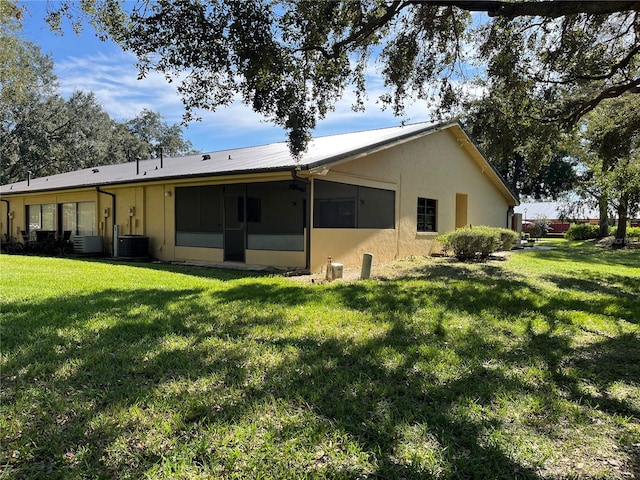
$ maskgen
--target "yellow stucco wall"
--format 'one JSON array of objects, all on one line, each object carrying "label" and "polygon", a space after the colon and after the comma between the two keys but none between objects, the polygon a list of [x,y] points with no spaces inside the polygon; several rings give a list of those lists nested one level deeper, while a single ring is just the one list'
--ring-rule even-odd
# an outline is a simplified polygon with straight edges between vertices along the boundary
[{"label": "yellow stucco wall", "polygon": [[[313,229],[311,244],[311,271],[322,271],[330,255],[333,261],[355,267],[361,265],[363,253],[374,253],[374,262],[385,262],[398,258],[431,254],[438,246],[434,240],[438,235],[456,229],[456,212],[460,222],[460,209],[456,209],[456,196],[467,195],[466,222],[470,224],[505,227],[509,200],[488,177],[489,170],[488,165],[484,170],[465,149],[461,148],[457,138],[450,131],[445,130],[351,161],[331,166],[329,172],[317,178],[378,188],[396,189],[396,230],[324,229]],[[437,233],[417,232],[417,197],[437,200]]]},{"label": "yellow stucco wall", "polygon": [[223,249],[213,248],[208,248],[188,247],[178,246],[174,248],[175,254],[173,260],[188,262],[199,262],[213,264],[221,264],[224,262]]}]

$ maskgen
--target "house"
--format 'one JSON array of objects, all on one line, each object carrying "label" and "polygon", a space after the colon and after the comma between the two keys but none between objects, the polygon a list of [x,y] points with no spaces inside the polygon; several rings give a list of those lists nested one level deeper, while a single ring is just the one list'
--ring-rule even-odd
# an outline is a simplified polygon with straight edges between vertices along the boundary
[{"label": "house", "polygon": [[59,233],[71,231],[76,240],[100,239],[105,253],[112,254],[121,240],[137,234],[148,238],[148,255],[163,261],[180,261],[219,265],[259,266],[320,271],[329,258],[346,266],[360,266],[364,252],[373,254],[376,263],[414,255],[428,255],[436,245],[435,238],[440,234],[468,224],[508,227],[517,199],[457,122],[437,124],[419,124],[315,138],[299,160],[292,157],[285,142],[174,158],[158,158],[124,164],[103,166],[40,178],[34,178],[0,187],[2,215],[1,232],[18,241],[22,231],[44,230]]}]

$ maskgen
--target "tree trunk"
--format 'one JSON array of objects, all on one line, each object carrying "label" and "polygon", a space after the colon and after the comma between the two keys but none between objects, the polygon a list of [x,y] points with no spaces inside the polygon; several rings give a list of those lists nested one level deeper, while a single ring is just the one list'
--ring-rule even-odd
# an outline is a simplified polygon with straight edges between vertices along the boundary
[{"label": "tree trunk", "polygon": [[608,237],[609,233],[608,204],[606,195],[602,195],[598,200],[599,212],[599,237]]},{"label": "tree trunk", "polygon": [[614,245],[616,247],[620,247],[624,246],[624,241],[626,236],[626,232],[628,217],[628,195],[624,195],[621,199],[618,206],[617,210],[618,218],[618,225],[616,231]]}]

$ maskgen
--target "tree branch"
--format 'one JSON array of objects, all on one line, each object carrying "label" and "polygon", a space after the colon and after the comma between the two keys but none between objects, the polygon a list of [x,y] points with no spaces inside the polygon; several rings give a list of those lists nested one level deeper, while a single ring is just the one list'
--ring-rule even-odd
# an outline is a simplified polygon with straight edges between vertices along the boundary
[{"label": "tree branch", "polygon": [[321,52],[325,58],[338,58],[342,52],[342,49],[346,46],[353,43],[357,43],[363,39],[373,34],[379,29],[393,19],[401,9],[412,3],[401,1],[394,1],[388,7],[385,13],[381,16],[372,20],[358,22],[360,27],[355,31],[351,33],[345,38],[332,45],[330,51],[319,45],[310,46],[301,50],[306,51],[311,51],[313,50]]},{"label": "tree branch", "polygon": [[609,14],[625,11],[640,11],[640,1],[626,0],[592,1],[559,0],[549,1],[527,1],[515,2],[499,0],[426,0],[412,2],[416,4],[429,4],[439,6],[454,6],[460,9],[468,11],[486,12],[489,16],[511,18],[529,16],[539,16],[553,18],[582,13],[594,15]]},{"label": "tree branch", "polygon": [[[638,90],[640,87],[640,78],[637,78],[625,84],[613,86],[605,89],[598,95],[588,100],[580,100],[568,103],[564,110],[570,112],[563,120],[569,124],[575,124],[580,118],[594,109],[604,100],[618,97],[627,92],[636,93],[640,93]],[[560,115],[559,117],[554,120],[560,120]]]},{"label": "tree branch", "polygon": [[640,52],[640,44],[634,47],[626,56],[617,63],[611,66],[610,72],[599,75],[595,75],[591,76],[587,75],[580,75],[575,78],[582,80],[606,80],[611,78],[622,69],[628,66],[636,55]]}]

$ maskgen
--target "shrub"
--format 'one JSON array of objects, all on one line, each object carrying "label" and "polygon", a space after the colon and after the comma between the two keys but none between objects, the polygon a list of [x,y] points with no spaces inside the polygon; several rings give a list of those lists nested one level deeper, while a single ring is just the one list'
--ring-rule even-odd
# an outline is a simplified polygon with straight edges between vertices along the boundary
[{"label": "shrub", "polygon": [[515,231],[504,228],[500,228],[498,229],[500,244],[498,250],[501,251],[507,251],[512,249],[516,242],[518,235]]},{"label": "shrub", "polygon": [[533,229],[537,237],[543,237],[547,235],[551,227],[549,220],[543,216],[537,216],[533,224]]},{"label": "shrub", "polygon": [[506,229],[483,226],[478,226],[474,227],[467,227],[461,228],[443,235],[438,238],[445,251],[451,250],[459,260],[471,260],[477,257],[485,258],[495,251],[510,249],[513,245],[517,237],[516,233]]},{"label": "shrub", "polygon": [[597,238],[599,234],[599,225],[582,224],[574,225],[569,228],[565,234],[565,238],[569,240],[585,240]]},{"label": "shrub", "polygon": [[[629,238],[633,238],[640,237],[640,227],[631,227],[627,226],[626,231],[626,237]],[[610,235],[615,236],[617,228],[618,227],[613,227],[615,228],[610,229]]]}]

